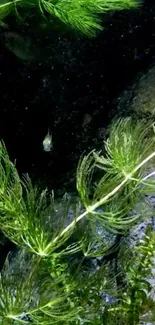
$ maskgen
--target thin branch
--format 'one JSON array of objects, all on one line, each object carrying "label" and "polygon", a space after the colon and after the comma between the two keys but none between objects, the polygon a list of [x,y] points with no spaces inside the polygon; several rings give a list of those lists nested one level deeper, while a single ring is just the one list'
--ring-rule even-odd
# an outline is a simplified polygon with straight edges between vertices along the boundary
[{"label": "thin branch", "polygon": [[91,206],[87,207],[87,210],[80,215],[77,219],[73,221],[56,237],[55,238],[53,241],[54,243],[58,241],[61,236],[62,236],[75,225],[73,224],[76,223],[80,221],[82,219],[88,214],[91,213],[104,203],[115,194],[125,185],[127,181],[129,181],[136,172],[144,165],[155,156],[155,151],[152,153],[137,166],[131,173],[127,174],[125,179],[116,187],[109,193],[97,202]]}]

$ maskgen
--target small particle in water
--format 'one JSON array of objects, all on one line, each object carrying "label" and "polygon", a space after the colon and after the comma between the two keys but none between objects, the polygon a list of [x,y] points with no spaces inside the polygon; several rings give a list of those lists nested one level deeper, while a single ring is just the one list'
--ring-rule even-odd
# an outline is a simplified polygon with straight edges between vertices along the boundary
[{"label": "small particle in water", "polygon": [[49,78],[44,77],[42,80],[42,86],[43,88],[47,87],[48,79]]}]

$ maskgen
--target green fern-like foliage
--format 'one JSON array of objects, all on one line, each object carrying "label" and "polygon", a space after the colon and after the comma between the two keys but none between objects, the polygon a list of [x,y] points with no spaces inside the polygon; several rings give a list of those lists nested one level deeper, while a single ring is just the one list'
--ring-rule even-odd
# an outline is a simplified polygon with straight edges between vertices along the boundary
[{"label": "green fern-like foliage", "polygon": [[[84,203],[88,213],[91,217],[92,223],[97,221],[106,228],[118,233],[127,229],[135,222],[137,221],[138,215],[133,216],[129,216],[129,212],[142,197],[142,190],[143,178],[146,169],[148,156],[153,151],[154,145],[153,128],[143,121],[134,126],[131,119],[127,117],[127,119],[117,121],[111,128],[111,131],[108,139],[105,143],[105,147],[107,153],[105,157],[101,153],[93,151],[84,157],[80,162],[77,173],[77,188]],[[96,169],[100,171],[99,181],[96,181],[93,175],[96,175]],[[103,207],[103,211],[96,209]],[[147,205],[147,211],[149,214],[149,209]]]},{"label": "green fern-like foliage", "polygon": [[[126,283],[125,287],[118,294],[118,299],[119,303],[116,302],[115,306],[110,307],[108,312],[107,319],[113,317],[120,313],[122,314],[125,324],[130,325],[134,325],[141,324],[142,321],[149,322],[154,322],[155,319],[154,314],[154,294],[152,294],[154,291],[154,282],[155,278],[154,271],[154,260],[155,238],[155,232],[149,224],[141,241],[139,241],[137,246],[130,248],[125,241],[121,248],[119,254],[119,262],[123,268],[124,276]],[[126,241],[128,241],[127,237]]]},{"label": "green fern-like foliage", "polygon": [[125,9],[136,8],[140,3],[140,1],[134,0],[94,0],[96,1],[88,0],[55,0],[36,0],[38,1],[30,0],[1,0],[0,5],[0,19],[3,23],[9,14],[13,14],[22,21],[23,23],[29,12],[30,16],[34,17],[34,12],[44,18],[44,22],[50,22],[55,24],[59,21],[65,24],[69,27],[79,30],[83,33],[89,36],[94,36],[97,30],[102,30],[101,21],[100,15],[112,10],[120,10]]},{"label": "green fern-like foliage", "polygon": [[[79,309],[75,308],[76,298],[73,293],[74,287],[74,282],[70,279],[70,283],[65,282],[66,276],[61,277],[61,272],[59,272],[59,277],[47,269],[43,268],[40,260],[34,255],[27,254],[24,250],[21,250],[16,253],[16,257],[10,257],[6,260],[0,279],[0,323],[5,324],[26,324],[32,322],[35,324],[66,324],[67,321],[73,320],[76,316]],[[61,264],[61,270],[65,269]],[[59,268],[57,264],[57,273]]]},{"label": "green fern-like foliage", "polygon": [[[154,307],[153,300],[150,294],[152,289],[148,278],[153,276],[155,241],[154,230],[148,228],[146,233],[137,246],[131,248],[128,242],[129,234],[133,227],[143,220],[147,220],[154,215],[154,210],[147,199],[146,194],[155,193],[154,171],[149,171],[150,166],[154,166],[154,160],[155,156],[154,145],[155,140],[153,127],[144,121],[133,122],[131,118],[117,120],[111,127],[109,137],[105,143],[106,153],[92,151],[81,158],[77,171],[77,189],[81,199],[73,200],[66,194],[60,202],[55,201],[53,193],[49,194],[47,190],[40,192],[37,187],[33,186],[29,178],[25,177],[21,180],[15,166],[10,160],[4,144],[0,142],[0,227],[2,232],[17,245],[17,250],[8,256],[0,275],[0,324],[7,324],[14,325],[33,323],[39,325],[49,325],[53,324],[64,325],[80,325],[84,324],[97,325],[103,324],[114,325],[140,325],[141,320],[144,316],[152,320],[154,316]],[[101,260],[100,265],[95,265],[97,256]],[[117,241],[117,236],[121,236],[121,240]],[[109,259],[110,253],[113,259]]]}]

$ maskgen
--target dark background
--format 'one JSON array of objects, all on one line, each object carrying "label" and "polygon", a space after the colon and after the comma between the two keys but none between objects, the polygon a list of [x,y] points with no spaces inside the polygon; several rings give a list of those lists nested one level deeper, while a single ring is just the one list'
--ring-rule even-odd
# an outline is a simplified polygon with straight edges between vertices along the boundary
[{"label": "dark background", "polygon": [[[141,9],[112,13],[103,18],[104,31],[99,33],[96,38],[90,39],[78,33],[70,32],[63,34],[51,31],[41,39],[41,46],[51,48],[51,55],[53,59],[48,62],[34,63],[28,63],[21,60],[5,47],[4,41],[0,41],[0,139],[4,140],[11,159],[16,161],[16,165],[20,175],[27,172],[34,182],[41,187],[48,187],[55,190],[56,195],[62,195],[65,191],[76,192],[75,181],[76,167],[81,154],[84,150],[88,151],[94,148],[101,149],[103,140],[106,135],[106,129],[110,122],[117,112],[117,100],[125,89],[132,83],[139,72],[144,72],[154,63],[155,57],[155,5],[149,1],[145,2]],[[49,129],[53,134],[53,150],[49,153],[43,151],[42,142]],[[84,126],[86,113],[89,123]],[[36,38],[40,36],[36,32]]]}]

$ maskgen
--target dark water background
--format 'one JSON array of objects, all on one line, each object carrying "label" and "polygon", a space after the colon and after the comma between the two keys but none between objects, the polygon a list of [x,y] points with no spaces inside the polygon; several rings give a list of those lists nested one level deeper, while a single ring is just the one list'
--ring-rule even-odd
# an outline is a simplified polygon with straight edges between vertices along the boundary
[{"label": "dark water background", "polygon": [[[145,71],[155,61],[155,4],[147,0],[140,10],[118,12],[110,15],[104,19],[105,30],[92,40],[77,33],[67,33],[63,36],[60,32],[49,33],[41,41],[42,46],[51,48],[51,55],[53,59],[47,65],[46,62],[28,64],[19,59],[4,46],[3,42],[0,43],[1,50],[0,61],[0,137],[4,140],[11,159],[16,159],[19,174],[28,173],[36,183],[43,187],[48,186],[56,191],[58,195],[66,191],[75,192],[75,176],[76,168],[79,158],[83,151],[93,148],[101,148],[105,129],[117,111],[117,98],[121,95],[123,90],[133,81],[138,72]],[[49,128],[53,133],[53,151],[49,153],[44,152],[42,148],[42,142]],[[83,128],[86,115],[91,121]]]},{"label": "dark water background", "polygon": [[[60,195],[67,191],[72,193],[76,192],[75,181],[76,169],[80,156],[84,150],[89,151],[93,148],[101,149],[106,132],[106,128],[117,113],[117,100],[128,85],[133,82],[138,73],[146,72],[149,67],[155,63],[155,6],[154,1],[145,1],[141,9],[119,12],[111,14],[104,19],[105,30],[94,39],[90,39],[78,33],[71,33],[62,34],[58,32],[49,32],[46,36],[41,38],[41,46],[51,48],[51,55],[54,59],[49,62],[34,63],[28,64],[18,58],[5,47],[1,40],[0,45],[0,139],[4,139],[11,160],[16,160],[16,165],[20,175],[27,172],[34,182],[43,188],[47,186],[55,191],[56,195]],[[52,132],[53,138],[53,149],[51,153],[43,152],[42,142],[49,128]],[[36,33],[36,38],[42,37]]]}]

